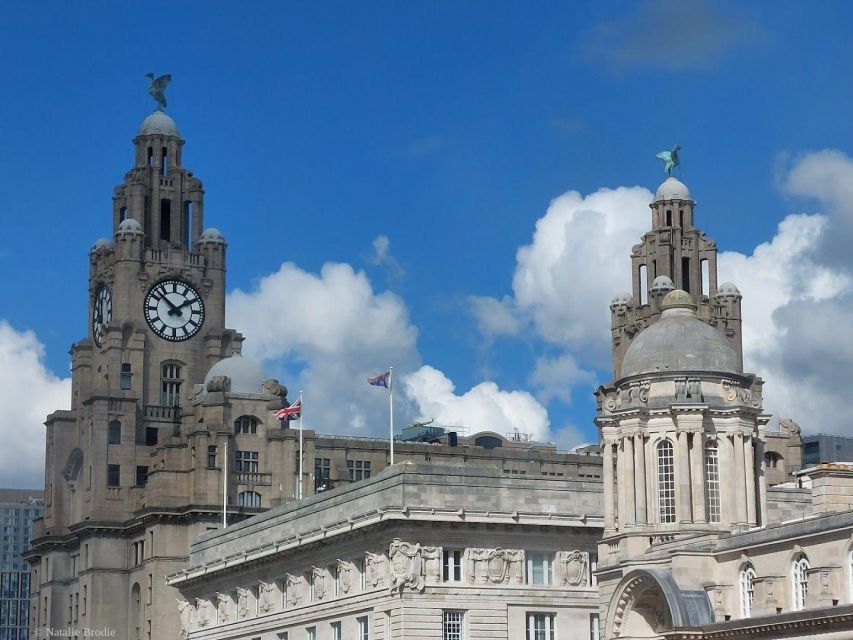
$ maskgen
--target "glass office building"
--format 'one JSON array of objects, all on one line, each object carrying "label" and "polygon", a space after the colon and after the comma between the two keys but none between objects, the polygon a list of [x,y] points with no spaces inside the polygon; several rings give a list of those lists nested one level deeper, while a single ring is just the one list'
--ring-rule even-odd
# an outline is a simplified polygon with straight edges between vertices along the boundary
[{"label": "glass office building", "polygon": [[43,490],[0,489],[0,640],[26,640],[28,636],[28,624],[30,577],[30,569],[28,563],[21,559],[21,555],[28,547],[32,533],[33,519],[42,516],[43,506]]}]

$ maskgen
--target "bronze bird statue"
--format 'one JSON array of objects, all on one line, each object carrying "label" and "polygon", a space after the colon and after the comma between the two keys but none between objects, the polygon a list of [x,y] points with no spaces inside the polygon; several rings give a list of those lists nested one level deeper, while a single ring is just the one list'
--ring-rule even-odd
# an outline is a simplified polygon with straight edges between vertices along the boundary
[{"label": "bronze bird statue", "polygon": [[674,168],[679,165],[679,152],[682,146],[676,145],[671,151],[662,151],[656,154],[656,157],[664,162],[664,171],[671,176]]},{"label": "bronze bird statue", "polygon": [[171,76],[169,73],[156,78],[154,72],[145,74],[151,81],[148,92],[150,96],[154,98],[158,105],[156,110],[163,111],[167,105],[167,101],[164,92],[165,89],[171,81]]}]

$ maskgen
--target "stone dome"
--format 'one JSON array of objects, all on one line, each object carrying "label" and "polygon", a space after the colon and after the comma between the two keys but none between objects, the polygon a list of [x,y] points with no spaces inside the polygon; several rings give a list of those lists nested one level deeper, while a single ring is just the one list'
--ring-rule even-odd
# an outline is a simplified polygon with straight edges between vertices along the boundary
[{"label": "stone dome", "polygon": [[667,293],[675,289],[674,283],[668,276],[660,275],[655,278],[652,283],[650,288],[651,292],[656,294]]},{"label": "stone dome", "polygon": [[655,195],[655,201],[668,200],[690,200],[691,198],[689,191],[686,185],[670,175],[658,188]]},{"label": "stone dome", "polygon": [[204,384],[205,391],[212,379],[224,376],[230,378],[230,393],[249,393],[258,394],[263,393],[263,384],[266,379],[264,372],[259,365],[252,360],[237,354],[235,354],[218,362],[212,366],[205,377]]},{"label": "stone dome", "polygon": [[617,308],[628,307],[633,306],[633,298],[631,294],[623,291],[614,296],[610,302],[610,306],[611,310],[616,310]]},{"label": "stone dome", "polygon": [[739,290],[736,285],[730,282],[724,282],[718,286],[718,295],[741,295]]},{"label": "stone dome", "polygon": [[136,220],[131,218],[127,218],[120,223],[118,227],[118,232],[135,232],[142,233],[142,227],[140,223]]},{"label": "stone dome", "polygon": [[146,117],[140,126],[137,135],[159,135],[180,137],[176,124],[173,119],[163,112],[158,110]]},{"label": "stone dome", "polygon": [[696,316],[696,306],[690,294],[680,290],[675,290],[666,295],[661,306],[663,311],[658,321],[641,332],[634,340],[626,352],[621,368],[620,377],[665,373],[708,372],[742,374],[737,354],[723,335]]},{"label": "stone dome", "polygon": [[199,241],[210,242],[225,242],[224,237],[222,233],[217,229],[212,227],[206,229],[201,233]]},{"label": "stone dome", "polygon": [[93,246],[93,250],[112,250],[113,246],[112,240],[105,238],[101,238],[96,240]]}]

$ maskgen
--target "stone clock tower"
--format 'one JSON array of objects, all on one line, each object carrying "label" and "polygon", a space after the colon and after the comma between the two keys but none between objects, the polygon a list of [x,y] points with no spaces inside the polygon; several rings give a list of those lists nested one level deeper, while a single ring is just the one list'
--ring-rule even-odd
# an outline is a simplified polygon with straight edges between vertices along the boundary
[{"label": "stone clock tower", "polygon": [[[113,238],[97,240],[90,252],[88,336],[71,346],[72,409],[53,412],[46,421],[45,516],[36,525],[32,547],[25,556],[33,568],[30,618],[32,633],[46,636],[46,629],[113,629],[116,637],[140,640],[178,638],[180,629],[174,590],[165,585],[165,576],[183,568],[192,538],[222,523],[223,475],[237,497],[240,483],[257,484],[259,477],[271,486],[270,474],[232,474],[225,445],[235,439],[235,424],[251,423],[254,440],[243,448],[258,451],[266,423],[277,432],[282,453],[295,439],[272,415],[285,398],[282,386],[264,379],[258,367],[240,357],[243,336],[224,327],[226,243],[217,229],[203,229],[204,195],[202,183],[182,163],[183,140],[173,119],[159,110],[144,119],[133,139],[135,162],[114,192],[111,221]],[[262,504],[231,499],[230,519],[239,518]],[[280,466],[293,474],[293,451],[286,451],[291,464]]]}]

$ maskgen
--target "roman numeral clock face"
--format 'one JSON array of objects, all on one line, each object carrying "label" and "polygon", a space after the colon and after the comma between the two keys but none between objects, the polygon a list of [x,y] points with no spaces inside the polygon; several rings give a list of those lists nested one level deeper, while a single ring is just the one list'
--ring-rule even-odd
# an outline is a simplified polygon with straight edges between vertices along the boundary
[{"label": "roman numeral clock face", "polygon": [[161,338],[175,342],[189,339],[199,331],[204,321],[205,311],[202,298],[194,288],[183,282],[176,280],[167,280],[154,285],[147,294],[145,300],[145,317],[150,328]]}]

